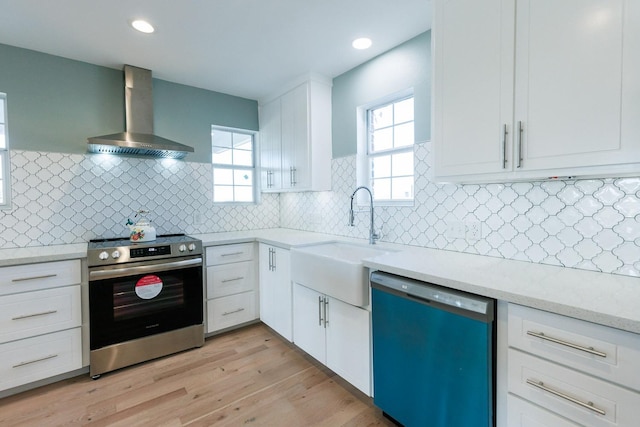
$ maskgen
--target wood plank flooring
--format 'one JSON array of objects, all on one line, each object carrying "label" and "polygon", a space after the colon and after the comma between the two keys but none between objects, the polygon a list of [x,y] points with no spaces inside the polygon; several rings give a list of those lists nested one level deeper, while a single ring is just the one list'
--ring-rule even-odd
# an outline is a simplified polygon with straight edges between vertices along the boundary
[{"label": "wood plank flooring", "polygon": [[73,425],[112,426],[393,426],[373,405],[372,400],[261,323],[207,339],[203,348],[191,350],[106,374],[94,382],[87,374],[12,396],[0,400],[0,426],[50,426]]}]

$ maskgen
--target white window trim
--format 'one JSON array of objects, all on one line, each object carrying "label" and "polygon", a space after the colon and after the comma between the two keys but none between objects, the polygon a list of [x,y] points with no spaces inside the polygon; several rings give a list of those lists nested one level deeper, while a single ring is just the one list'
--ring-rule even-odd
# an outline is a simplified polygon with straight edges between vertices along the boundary
[{"label": "white window trim", "polygon": [[[211,172],[212,185],[211,189],[212,203],[216,206],[250,206],[259,204],[261,200],[261,193],[258,187],[259,183],[259,171],[258,140],[258,133],[259,132],[240,128],[212,125],[210,129],[251,135],[253,140],[253,167],[227,165],[211,163],[212,167]],[[229,201],[219,202],[213,201],[213,168],[232,169],[244,169],[253,171],[253,181],[252,185],[253,195],[253,202]]]},{"label": "white window trim", "polygon": [[11,209],[11,182],[10,151],[10,147],[8,127],[8,114],[7,95],[4,93],[0,93],[0,99],[4,104],[4,115],[3,120],[5,131],[5,140],[6,146],[4,149],[0,149],[0,162],[2,162],[2,168],[4,176],[2,176],[3,193],[6,199],[0,205],[0,210],[6,210]]},{"label": "white window trim", "polygon": [[[357,186],[371,187],[370,176],[370,170],[368,150],[368,119],[367,115],[369,110],[395,101],[414,96],[414,89],[413,87],[385,96],[356,108],[356,120],[357,126],[356,135],[357,141],[356,172]],[[414,199],[403,201],[398,200],[380,201],[374,201],[374,206],[382,206],[411,207],[415,205],[415,189],[414,192]],[[368,195],[363,192],[359,192],[356,196],[356,202],[359,207],[369,207]],[[402,149],[404,151],[410,151],[414,153],[414,185],[415,183],[415,140],[414,144]],[[400,152],[400,150],[392,150],[396,152]],[[375,154],[385,154],[381,152]],[[414,115],[414,124],[415,122],[415,113]]]}]

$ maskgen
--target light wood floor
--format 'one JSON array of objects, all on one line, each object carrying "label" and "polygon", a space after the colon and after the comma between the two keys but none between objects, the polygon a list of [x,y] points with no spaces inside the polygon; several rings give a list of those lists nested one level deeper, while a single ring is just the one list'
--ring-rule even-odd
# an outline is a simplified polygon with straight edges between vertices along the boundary
[{"label": "light wood floor", "polygon": [[391,426],[369,398],[262,324],[258,324],[208,339],[203,347],[106,374],[96,381],[90,379],[88,374],[5,398],[0,400],[0,426],[47,426],[70,425],[115,426],[330,426]]}]

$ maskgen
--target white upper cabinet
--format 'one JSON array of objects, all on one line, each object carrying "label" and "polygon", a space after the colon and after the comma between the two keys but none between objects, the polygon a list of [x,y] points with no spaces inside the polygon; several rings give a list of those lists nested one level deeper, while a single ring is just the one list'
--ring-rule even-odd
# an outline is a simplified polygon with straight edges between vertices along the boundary
[{"label": "white upper cabinet", "polygon": [[330,190],[331,184],[331,82],[312,78],[275,97],[270,97],[260,104],[260,136],[261,176],[262,192],[301,191],[315,191]]},{"label": "white upper cabinet", "polygon": [[575,176],[616,176],[636,172],[640,158],[640,44],[640,4],[624,0],[435,0],[433,36],[434,50],[434,112],[435,176],[440,181],[485,182]]}]

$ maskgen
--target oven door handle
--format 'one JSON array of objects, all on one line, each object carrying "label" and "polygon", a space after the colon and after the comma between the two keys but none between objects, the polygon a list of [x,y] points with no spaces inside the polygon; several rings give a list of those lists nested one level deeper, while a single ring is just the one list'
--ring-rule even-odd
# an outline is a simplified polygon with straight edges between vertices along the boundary
[{"label": "oven door handle", "polygon": [[140,274],[151,273],[179,269],[192,266],[200,266],[202,263],[202,258],[195,258],[193,259],[185,260],[149,265],[102,270],[94,270],[89,272],[89,280],[100,280]]}]

